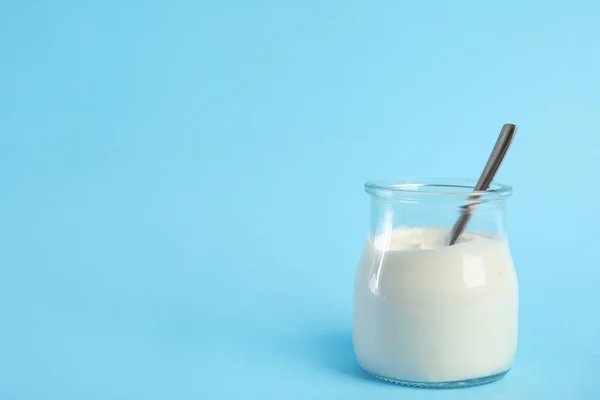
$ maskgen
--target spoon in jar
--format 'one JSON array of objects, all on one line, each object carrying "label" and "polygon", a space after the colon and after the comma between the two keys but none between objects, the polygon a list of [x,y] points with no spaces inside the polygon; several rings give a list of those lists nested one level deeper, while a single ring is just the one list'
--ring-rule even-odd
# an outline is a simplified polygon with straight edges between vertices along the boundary
[{"label": "spoon in jar", "polygon": [[474,194],[470,195],[470,198],[466,205],[462,207],[461,215],[453,227],[448,244],[448,246],[452,246],[457,240],[464,230],[474,211],[478,203],[478,200],[489,187],[501,164],[517,131],[517,126],[513,124],[505,124],[502,129],[485,167],[474,189]]}]

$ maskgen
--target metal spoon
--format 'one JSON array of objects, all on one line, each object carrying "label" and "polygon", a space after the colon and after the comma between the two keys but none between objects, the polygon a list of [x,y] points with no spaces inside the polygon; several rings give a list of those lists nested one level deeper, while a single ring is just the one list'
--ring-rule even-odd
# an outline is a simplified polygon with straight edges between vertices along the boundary
[{"label": "metal spoon", "polygon": [[[488,189],[506,154],[517,130],[517,126],[513,124],[504,124],[495,145],[484,169],[474,189],[474,192],[483,192]],[[471,194],[467,204],[462,207],[461,215],[453,227],[450,237],[449,246],[453,245],[464,230],[470,218],[478,203],[477,200],[481,197],[482,193]]]}]

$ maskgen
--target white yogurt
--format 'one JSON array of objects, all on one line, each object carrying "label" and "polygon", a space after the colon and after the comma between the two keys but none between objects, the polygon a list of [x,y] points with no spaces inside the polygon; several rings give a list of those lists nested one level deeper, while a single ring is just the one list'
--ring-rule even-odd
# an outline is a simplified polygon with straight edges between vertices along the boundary
[{"label": "white yogurt", "polygon": [[355,281],[353,342],[358,362],[366,371],[381,377],[401,381],[431,383],[460,381],[489,376],[506,371],[512,366],[517,344],[518,294],[517,279],[506,239],[464,233],[456,246],[444,247],[449,231],[417,228],[402,228],[367,241],[359,265]]}]

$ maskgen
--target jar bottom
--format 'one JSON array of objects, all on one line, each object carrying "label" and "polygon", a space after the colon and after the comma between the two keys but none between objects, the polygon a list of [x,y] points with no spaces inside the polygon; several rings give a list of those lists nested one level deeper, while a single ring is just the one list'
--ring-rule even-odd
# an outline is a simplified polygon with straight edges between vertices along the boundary
[{"label": "jar bottom", "polygon": [[419,388],[442,389],[450,389],[471,387],[491,383],[500,379],[506,375],[511,370],[509,369],[503,372],[483,377],[474,378],[465,380],[442,382],[416,382],[399,380],[385,377],[374,374],[367,371],[370,375],[378,379],[384,380],[384,381],[405,386]]}]

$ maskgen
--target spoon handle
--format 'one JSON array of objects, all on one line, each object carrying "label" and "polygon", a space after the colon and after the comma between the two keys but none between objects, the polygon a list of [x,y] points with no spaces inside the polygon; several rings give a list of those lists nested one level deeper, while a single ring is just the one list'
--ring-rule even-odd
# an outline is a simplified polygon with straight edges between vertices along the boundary
[{"label": "spoon handle", "polygon": [[[502,129],[485,167],[474,189],[474,192],[483,192],[488,189],[504,158],[517,131],[517,126],[513,124],[505,124]],[[483,193],[471,194],[468,203],[462,207],[461,215],[453,227],[450,237],[449,246],[453,245],[464,230],[477,204],[477,200]]]}]

